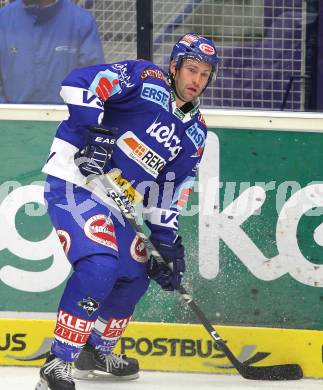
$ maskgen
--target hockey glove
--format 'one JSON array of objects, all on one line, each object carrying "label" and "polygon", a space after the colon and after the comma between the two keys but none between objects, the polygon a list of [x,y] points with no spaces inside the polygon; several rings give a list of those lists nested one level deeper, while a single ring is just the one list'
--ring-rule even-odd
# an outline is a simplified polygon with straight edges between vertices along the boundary
[{"label": "hockey glove", "polygon": [[117,129],[114,128],[110,129],[98,126],[92,126],[88,128],[88,138],[86,146],[75,154],[74,159],[81,173],[86,177],[90,175],[101,175],[106,172],[106,168],[111,158],[116,142]]},{"label": "hockey glove", "polygon": [[179,235],[175,242],[171,244],[164,243],[158,240],[150,239],[156,249],[164,259],[166,263],[158,263],[154,256],[151,255],[147,263],[147,272],[149,277],[157,282],[164,290],[171,291],[179,288],[185,271],[184,248],[181,242],[181,238]]}]

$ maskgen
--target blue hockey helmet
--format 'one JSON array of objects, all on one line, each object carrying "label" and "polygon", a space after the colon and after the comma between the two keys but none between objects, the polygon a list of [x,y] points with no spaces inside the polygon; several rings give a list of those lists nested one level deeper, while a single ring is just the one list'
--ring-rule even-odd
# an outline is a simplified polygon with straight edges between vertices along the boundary
[{"label": "blue hockey helmet", "polygon": [[184,59],[188,59],[190,58],[212,65],[212,70],[209,81],[213,78],[212,77],[216,78],[218,71],[218,64],[223,60],[218,55],[217,50],[213,41],[197,34],[193,33],[188,33],[181,37],[178,41],[174,46],[171,54],[170,61],[175,61],[175,65],[176,69],[179,69]]}]

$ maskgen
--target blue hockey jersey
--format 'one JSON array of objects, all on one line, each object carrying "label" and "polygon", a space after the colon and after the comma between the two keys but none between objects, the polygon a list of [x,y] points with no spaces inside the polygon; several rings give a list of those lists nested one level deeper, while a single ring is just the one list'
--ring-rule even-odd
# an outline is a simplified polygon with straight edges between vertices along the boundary
[{"label": "blue hockey jersey", "polygon": [[87,127],[94,124],[101,124],[108,128],[114,127],[118,129],[118,137],[109,168],[117,168],[119,173],[114,179],[121,187],[131,201],[143,199],[146,207],[146,218],[153,232],[165,241],[172,241],[178,228],[178,215],[185,205],[192,188],[204,147],[207,129],[199,108],[199,101],[194,102],[185,113],[176,106],[175,96],[162,70],[151,62],[139,60],[121,62],[113,64],[99,65],[77,69],[68,75],[62,84],[61,95],[69,109],[69,118],[60,123],[52,145],[48,161],[44,167],[43,172],[86,188],[86,179],[80,172],[74,162],[74,154],[86,145]]}]

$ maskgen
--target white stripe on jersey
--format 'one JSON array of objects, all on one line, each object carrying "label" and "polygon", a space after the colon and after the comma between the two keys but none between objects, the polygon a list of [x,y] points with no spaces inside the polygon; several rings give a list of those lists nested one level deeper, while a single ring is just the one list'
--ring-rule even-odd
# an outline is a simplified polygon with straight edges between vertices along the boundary
[{"label": "white stripe on jersey", "polygon": [[154,225],[163,226],[174,230],[178,230],[178,222],[179,212],[178,212],[174,210],[164,209],[155,207],[151,207],[149,208],[145,208],[143,214],[144,220],[149,222]]},{"label": "white stripe on jersey", "polygon": [[76,87],[68,86],[62,86],[60,94],[62,98],[66,104],[70,104],[89,107],[96,108],[103,111],[103,104],[100,99],[96,96],[90,91],[86,89]]},{"label": "white stripe on jersey", "polygon": [[86,183],[86,179],[80,172],[78,168],[74,162],[74,156],[78,149],[78,148],[68,142],[61,139],[55,137],[52,144],[48,160],[42,170],[43,173],[51,175],[59,178],[63,180],[69,181],[77,185],[83,185]]},{"label": "white stripe on jersey", "polygon": [[48,160],[41,171],[44,173],[50,175],[82,187],[94,194],[113,210],[114,209],[118,210],[114,214],[120,221],[119,217],[120,213],[115,203],[111,198],[107,197],[107,192],[103,182],[100,178],[94,179],[88,183],[86,177],[83,176],[74,162],[74,156],[78,149],[78,148],[68,142],[55,137],[51,148]]}]

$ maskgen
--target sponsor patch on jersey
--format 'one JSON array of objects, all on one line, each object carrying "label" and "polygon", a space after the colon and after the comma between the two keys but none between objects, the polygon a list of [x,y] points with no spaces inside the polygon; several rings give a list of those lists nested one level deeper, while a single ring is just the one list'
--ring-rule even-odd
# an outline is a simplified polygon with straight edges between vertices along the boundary
[{"label": "sponsor patch on jersey", "polygon": [[165,77],[162,71],[157,69],[145,69],[141,74],[141,79],[143,79],[143,80],[147,78],[153,78],[165,81]]},{"label": "sponsor patch on jersey", "polygon": [[205,135],[202,129],[198,127],[199,126],[195,123],[186,130],[186,133],[189,138],[192,142],[196,149],[198,150],[204,147],[205,141]]},{"label": "sponsor patch on jersey", "polygon": [[121,88],[119,84],[119,78],[118,74],[107,69],[99,72],[91,84],[89,88],[90,91],[97,96],[104,102],[111,96],[120,92]]},{"label": "sponsor patch on jersey", "polygon": [[136,84],[131,83],[131,77],[128,72],[128,69],[126,64],[116,64],[112,66],[115,69],[119,72],[119,80],[120,84],[124,86],[126,88],[130,88],[134,86]]},{"label": "sponsor patch on jersey", "polygon": [[162,157],[140,140],[133,132],[129,131],[119,137],[117,143],[118,147],[131,159],[139,165],[147,172],[156,178],[163,168],[165,166],[166,162]]},{"label": "sponsor patch on jersey", "polygon": [[153,84],[147,83],[143,83],[142,91],[141,92],[141,96],[143,99],[151,101],[159,105],[168,111],[169,107],[169,103],[170,95],[168,91],[164,88],[160,86]]},{"label": "sponsor patch on jersey", "polygon": [[133,240],[130,247],[130,253],[132,258],[138,262],[142,263],[146,263],[148,261],[148,257],[146,248],[144,243],[141,238],[136,235]]},{"label": "sponsor patch on jersey", "polygon": [[175,132],[175,125],[173,122],[170,127],[165,125],[161,125],[161,122],[154,121],[154,122],[146,131],[150,136],[156,139],[159,143],[163,144],[165,148],[171,152],[171,156],[168,161],[171,161],[178,155],[182,148],[180,145],[181,141],[178,136],[174,134]]},{"label": "sponsor patch on jersey", "polygon": [[91,321],[82,319],[66,312],[60,309],[57,318],[56,326],[54,331],[54,335],[56,339],[64,343],[79,347],[85,344],[94,327],[95,321]]},{"label": "sponsor patch on jersey", "polygon": [[84,226],[84,231],[86,236],[93,241],[110,248],[118,252],[117,242],[115,232],[115,228],[111,218],[103,214],[99,214],[92,217],[87,220]]},{"label": "sponsor patch on jersey", "polygon": [[115,318],[111,317],[107,322],[102,321],[101,317],[98,319],[96,324],[96,328],[101,334],[103,339],[112,339],[119,338],[122,334],[126,328],[131,318],[131,316],[127,318]]},{"label": "sponsor patch on jersey", "polygon": [[87,312],[88,316],[91,316],[99,307],[99,303],[92,298],[90,297],[86,298],[82,299],[84,300],[78,302],[77,304],[81,307]]},{"label": "sponsor patch on jersey", "polygon": [[64,230],[59,229],[56,231],[60,242],[64,251],[65,255],[67,255],[70,248],[71,243],[71,239],[69,234],[68,232]]}]

